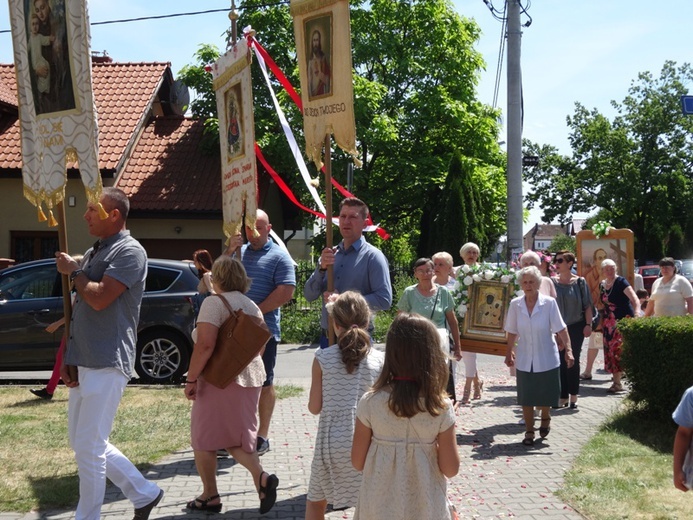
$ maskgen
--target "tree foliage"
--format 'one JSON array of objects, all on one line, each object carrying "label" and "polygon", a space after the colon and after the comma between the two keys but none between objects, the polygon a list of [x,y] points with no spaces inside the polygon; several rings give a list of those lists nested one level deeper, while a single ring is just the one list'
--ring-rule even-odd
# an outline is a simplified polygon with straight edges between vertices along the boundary
[{"label": "tree foliage", "polygon": [[[457,14],[448,0],[356,0],[350,5],[355,113],[357,143],[364,167],[355,170],[353,192],[369,204],[375,221],[380,223],[395,237],[405,237],[412,252],[416,250],[424,203],[441,194],[452,154],[456,152],[473,161],[472,177],[479,189],[479,202],[487,221],[488,237],[498,237],[505,229],[505,190],[504,157],[497,143],[499,134],[498,111],[477,101],[475,90],[483,63],[481,54],[473,48],[480,34],[477,23]],[[257,32],[256,38],[266,49],[298,90],[299,84],[292,19],[287,5],[268,6],[259,0],[244,0],[240,6],[239,28],[251,25]],[[253,83],[257,140],[269,161],[305,203],[311,204],[290,153],[259,68],[253,66]],[[302,118],[281,88],[276,88],[278,95],[302,150]],[[346,169],[350,158],[336,148],[332,155],[332,174],[339,182],[346,185]],[[464,240],[459,236],[455,252]],[[403,244],[399,241],[393,248],[399,250]]]},{"label": "tree foliage", "polygon": [[421,237],[419,243],[419,256],[429,256],[439,251],[446,251],[451,253],[456,264],[463,263],[458,251],[461,245],[470,241],[478,244],[484,257],[490,253],[494,248],[502,227],[490,217],[494,213],[484,211],[484,204],[488,203],[489,207],[500,206],[504,203],[506,190],[499,190],[495,192],[488,181],[493,179],[503,185],[502,180],[492,176],[487,172],[479,172],[475,166],[475,161],[456,152],[451,159],[445,185],[432,193],[424,209],[421,221]]},{"label": "tree foliage", "polygon": [[562,233],[557,235],[553,238],[551,243],[547,249],[549,252],[554,253],[565,250],[570,251],[574,254],[576,254],[576,239],[569,235]]},{"label": "tree foliage", "polygon": [[526,170],[526,179],[534,186],[527,198],[530,204],[539,203],[543,209],[545,222],[557,218],[564,224],[574,212],[599,210],[601,219],[609,221],[616,227],[632,229],[636,238],[636,259],[659,258],[666,253],[678,257],[690,254],[693,241],[693,218],[688,210],[693,192],[693,118],[681,114],[680,99],[693,81],[693,71],[688,63],[678,67],[674,62],[666,61],[658,78],[647,72],[639,74],[628,90],[628,94],[621,103],[611,102],[617,114],[611,121],[595,109],[589,110],[577,102],[574,114],[567,119],[573,156],[561,156],[554,147],[525,142],[527,153],[540,156],[540,166]]}]

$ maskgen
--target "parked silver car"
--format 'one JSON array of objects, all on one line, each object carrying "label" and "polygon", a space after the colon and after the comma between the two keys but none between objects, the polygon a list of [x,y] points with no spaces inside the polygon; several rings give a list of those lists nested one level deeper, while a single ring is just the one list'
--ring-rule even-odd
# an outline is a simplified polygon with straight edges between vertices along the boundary
[{"label": "parked silver car", "polygon": [[[191,335],[195,320],[198,299],[197,286],[198,282],[197,271],[191,262],[156,259],[149,259],[147,280],[140,313],[135,369],[141,381],[148,383],[178,382],[187,371],[193,344]],[[54,259],[45,259],[19,264],[0,271],[0,370],[47,370],[52,369],[63,332],[62,328],[52,334],[45,332],[45,326],[63,317],[62,278],[57,272]]]}]

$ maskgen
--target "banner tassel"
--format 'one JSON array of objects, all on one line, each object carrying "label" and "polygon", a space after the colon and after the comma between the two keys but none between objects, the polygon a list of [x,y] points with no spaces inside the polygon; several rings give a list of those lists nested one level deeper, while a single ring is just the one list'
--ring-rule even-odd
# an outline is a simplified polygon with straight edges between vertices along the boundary
[{"label": "banner tassel", "polygon": [[99,212],[99,216],[101,220],[104,220],[108,218],[108,214],[103,206],[101,202],[98,203]]},{"label": "banner tassel", "polygon": [[57,221],[54,217],[52,210],[49,209],[49,216],[48,223],[49,227],[56,227],[58,226],[58,222]]},{"label": "banner tassel", "polygon": [[42,209],[40,203],[37,207],[38,213],[38,221],[40,222],[44,222],[47,220],[48,220],[45,214]]}]

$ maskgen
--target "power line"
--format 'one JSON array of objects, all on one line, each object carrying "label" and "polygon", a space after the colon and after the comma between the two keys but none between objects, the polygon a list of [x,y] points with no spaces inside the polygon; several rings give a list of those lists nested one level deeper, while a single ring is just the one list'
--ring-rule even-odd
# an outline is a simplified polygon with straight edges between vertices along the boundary
[{"label": "power line", "polygon": [[500,83],[502,74],[504,52],[505,48],[505,34],[507,26],[507,20],[504,15],[502,22],[500,36],[498,57],[494,87],[493,101],[492,105],[495,110],[497,104],[500,87]]},{"label": "power line", "polygon": [[[181,13],[175,13],[163,15],[158,15],[134,18],[93,22],[90,23],[91,26],[137,22],[141,21],[165,19],[180,17],[192,16],[222,12],[227,12],[231,10],[228,8],[221,9],[216,9],[201,11]],[[255,9],[289,4],[289,0],[278,0],[280,1],[270,3],[254,5],[251,7]],[[0,34],[11,33],[11,29],[0,30]]]}]

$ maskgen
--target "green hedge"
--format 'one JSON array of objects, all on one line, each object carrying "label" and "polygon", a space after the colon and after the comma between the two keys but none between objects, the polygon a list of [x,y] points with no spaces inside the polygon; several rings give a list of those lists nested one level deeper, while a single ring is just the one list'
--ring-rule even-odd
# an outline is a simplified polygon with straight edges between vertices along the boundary
[{"label": "green hedge", "polygon": [[624,337],[622,364],[631,389],[629,397],[635,402],[645,406],[652,413],[662,418],[669,418],[679,402],[682,395],[687,388],[693,385],[693,320],[689,317],[653,317],[644,319],[627,319],[619,321],[619,327]]},{"label": "green hedge", "polygon": [[[320,322],[321,308],[321,298],[308,303],[303,296],[303,286],[314,269],[309,266],[300,266],[297,270],[297,288],[295,292],[295,298],[290,304],[283,307],[281,313],[281,321],[282,343],[309,344],[318,342],[321,332]],[[404,267],[396,266],[392,268],[393,288],[393,304],[391,309],[387,311],[380,311],[376,313],[375,322],[374,340],[379,343],[384,342],[387,331],[396,313],[396,305],[404,289],[417,281],[410,275],[405,272],[411,269]]]}]

